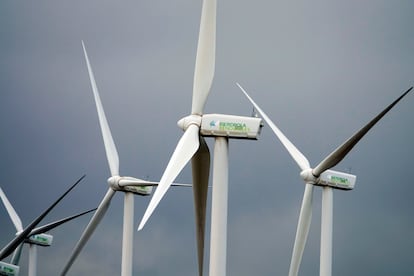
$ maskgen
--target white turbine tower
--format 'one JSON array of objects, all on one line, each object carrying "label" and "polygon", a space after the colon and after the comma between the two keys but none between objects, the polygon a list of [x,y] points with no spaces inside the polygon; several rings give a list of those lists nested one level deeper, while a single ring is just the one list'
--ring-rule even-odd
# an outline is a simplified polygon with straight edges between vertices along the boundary
[{"label": "white turbine tower", "polygon": [[159,186],[151,200],[138,229],[141,230],[172,183],[187,163],[191,160],[192,164],[194,204],[195,211],[198,254],[198,262],[199,276],[203,274],[205,219],[206,204],[210,162],[210,153],[203,136],[215,137],[215,142],[213,168],[213,179],[210,258],[210,275],[219,276],[226,275],[227,218],[228,166],[228,138],[251,139],[257,139],[261,126],[261,119],[219,114],[203,114],[204,106],[210,91],[214,75],[215,64],[216,18],[217,0],[204,0],[203,3],[193,85],[193,93],[191,114],[178,122],[178,126],[185,131],[174,152],[160,181]]},{"label": "white turbine tower", "polygon": [[[134,225],[133,227],[134,211],[134,194],[145,196],[150,195],[154,186],[158,186],[158,182],[153,182],[126,176],[119,176],[119,159],[116,147],[106,118],[97,87],[94,76],[83,41],[82,44],[96,106],[107,158],[111,174],[111,176],[108,180],[109,188],[107,192],[89,223],[86,227],[80,239],[73,250],[69,260],[63,270],[62,275],[66,275],[75,260],[93,233],[108,209],[111,200],[116,191],[124,192],[124,207],[123,230],[122,253],[122,257],[121,276],[132,276],[133,239]],[[186,184],[172,184],[176,186],[191,186]]]},{"label": "white turbine tower", "polygon": [[[31,237],[30,236],[39,234],[47,231],[73,218],[67,218],[41,227],[35,228],[40,221],[71,191],[75,187],[76,187],[85,176],[85,175],[79,179],[63,194],[51,205],[40,215],[33,220],[28,226],[17,233],[15,238],[12,240],[4,247],[0,251],[0,261],[9,256],[15,250],[19,251],[18,247],[27,239]],[[19,271],[18,266],[9,266],[9,264],[1,262],[0,265],[0,269],[7,275],[17,275]],[[14,214],[11,205],[6,203],[6,207],[9,213],[12,214],[12,220],[18,224],[22,224],[15,211]],[[17,251],[17,256],[15,255],[13,259],[19,258],[19,254]],[[4,196],[4,197],[8,203],[8,199]],[[36,241],[36,239],[33,240]]]},{"label": "white turbine tower", "polygon": [[382,117],[408,93],[413,89],[411,87],[367,124],[332,152],[314,168],[312,169],[308,160],[288,139],[253,100],[239,84],[237,84],[242,91],[268,124],[292,157],[299,166],[301,170],[300,175],[306,184],[299,218],[291,262],[289,272],[289,276],[297,276],[309,230],[312,214],[312,197],[314,185],[323,186],[322,203],[321,232],[320,267],[320,276],[327,276],[331,275],[332,269],[332,239],[333,217],[333,189],[352,190],[355,184],[356,176],[340,172],[329,170],[340,162],[360,140]]},{"label": "white turbine tower", "polygon": [[[64,223],[74,219],[78,217],[96,210],[94,209],[88,211],[69,217],[63,219],[40,227],[38,227],[32,230],[24,241],[24,243],[29,243],[29,264],[28,275],[33,276],[37,275],[37,246],[44,246],[46,247],[51,246],[53,240],[53,236],[44,233]],[[0,189],[0,197],[17,231],[16,235],[24,231],[23,225],[20,218],[10,202],[1,188]],[[15,251],[11,263],[13,265],[18,265],[21,251],[23,243]],[[1,269],[0,271],[0,276],[2,274]]]}]

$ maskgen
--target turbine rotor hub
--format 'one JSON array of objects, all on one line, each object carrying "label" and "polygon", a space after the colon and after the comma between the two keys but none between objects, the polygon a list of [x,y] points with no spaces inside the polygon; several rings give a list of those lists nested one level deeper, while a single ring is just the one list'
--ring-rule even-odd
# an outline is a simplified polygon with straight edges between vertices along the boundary
[{"label": "turbine rotor hub", "polygon": [[109,185],[114,191],[119,191],[123,189],[119,186],[119,181],[123,178],[119,176],[113,176],[109,178],[108,179],[107,181]]},{"label": "turbine rotor hub", "polygon": [[199,127],[200,128],[202,119],[201,115],[192,114],[181,119],[177,122],[178,127],[179,127],[185,131],[189,126],[193,124]]},{"label": "turbine rotor hub", "polygon": [[303,170],[300,174],[301,178],[307,183],[312,184],[316,184],[318,182],[319,178],[314,176],[312,172],[312,169],[305,169],[307,170]]}]

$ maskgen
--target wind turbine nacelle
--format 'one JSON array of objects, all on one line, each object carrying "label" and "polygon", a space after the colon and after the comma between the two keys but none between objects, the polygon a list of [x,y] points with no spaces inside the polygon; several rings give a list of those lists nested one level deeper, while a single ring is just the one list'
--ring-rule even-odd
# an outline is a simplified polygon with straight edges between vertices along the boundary
[{"label": "wind turbine nacelle", "polygon": [[333,188],[345,190],[351,190],[354,188],[356,180],[356,176],[354,175],[349,174],[341,172],[331,170],[327,170],[321,174],[318,181],[317,181],[316,185],[325,186],[329,186]]},{"label": "wind turbine nacelle", "polygon": [[151,195],[153,188],[152,186],[126,186],[122,187],[123,192],[124,191],[131,192],[135,194],[137,194],[142,196],[146,196]]},{"label": "wind turbine nacelle", "polygon": [[41,246],[49,246],[51,245],[53,240],[53,236],[48,234],[46,234],[42,233],[44,234],[39,234],[33,235],[27,238],[25,242]]},{"label": "wind turbine nacelle", "polygon": [[9,264],[4,262],[0,262],[0,275],[9,276],[18,276],[19,274],[19,266],[13,265],[14,264]]},{"label": "wind turbine nacelle", "polygon": [[261,118],[218,114],[206,114],[202,116],[200,132],[203,136],[215,137],[219,136],[231,138],[244,139],[252,139],[257,140],[263,125]]}]

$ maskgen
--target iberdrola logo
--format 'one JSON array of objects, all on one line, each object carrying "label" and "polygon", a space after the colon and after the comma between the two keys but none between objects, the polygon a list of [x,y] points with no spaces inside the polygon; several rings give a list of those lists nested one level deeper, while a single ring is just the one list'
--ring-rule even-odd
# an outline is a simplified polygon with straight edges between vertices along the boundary
[{"label": "iberdrola logo", "polygon": [[224,122],[212,120],[209,124],[211,128],[217,128],[221,131],[230,131],[245,132],[250,131],[250,130],[245,123],[226,122]]},{"label": "iberdrola logo", "polygon": [[221,123],[218,121],[214,121],[214,120],[210,122],[210,127],[216,127]]}]

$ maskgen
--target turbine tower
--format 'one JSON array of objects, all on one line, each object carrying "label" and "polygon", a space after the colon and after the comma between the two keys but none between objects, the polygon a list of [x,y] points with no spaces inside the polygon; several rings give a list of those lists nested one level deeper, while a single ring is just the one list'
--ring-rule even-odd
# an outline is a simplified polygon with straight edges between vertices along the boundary
[{"label": "turbine tower", "polygon": [[[123,230],[122,253],[122,257],[121,276],[132,276],[133,239],[134,225],[133,227],[134,209],[134,194],[142,196],[147,196],[151,194],[153,187],[158,185],[158,182],[153,182],[131,177],[119,175],[119,156],[107,121],[94,76],[83,40],[82,45],[88,71],[91,85],[95,101],[106,154],[111,176],[107,179],[109,186],[107,192],[90,221],[83,232],[70,257],[63,270],[61,275],[66,275],[70,268],[104,216],[110,204],[111,200],[115,193],[119,191],[124,193],[124,207]],[[187,187],[192,185],[184,184],[172,184],[175,186],[180,186]]]},{"label": "turbine tower", "polygon": [[194,203],[198,253],[198,264],[199,276],[203,275],[204,244],[206,204],[210,165],[210,153],[204,137],[215,137],[213,168],[213,180],[211,226],[210,263],[210,275],[219,276],[226,275],[227,218],[228,166],[228,138],[249,139],[257,139],[261,128],[261,118],[256,118],[216,114],[203,114],[204,107],[213,81],[215,66],[216,28],[216,0],[204,0],[203,2],[194,77],[191,114],[178,122],[178,126],[183,129],[184,133],[175,149],[162,177],[159,186],[151,200],[138,229],[141,230],[175,179],[187,163],[191,160],[192,166]]},{"label": "turbine tower", "polygon": [[334,171],[329,169],[337,165],[372,127],[408,93],[413,89],[411,87],[367,124],[332,152],[314,168],[312,169],[308,160],[288,139],[253,100],[241,86],[237,83],[238,86],[272,129],[278,138],[301,169],[300,175],[306,184],[297,229],[289,272],[289,276],[297,276],[310,226],[312,213],[312,197],[314,185],[322,186],[323,190],[322,197],[322,206],[321,229],[320,276],[327,276],[331,275],[332,269],[332,239],[333,217],[333,189],[350,190],[354,188],[356,176],[340,172]]}]

